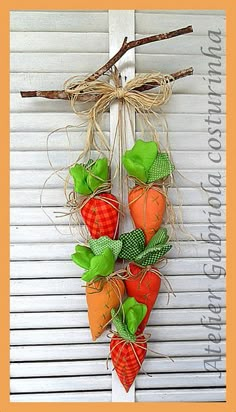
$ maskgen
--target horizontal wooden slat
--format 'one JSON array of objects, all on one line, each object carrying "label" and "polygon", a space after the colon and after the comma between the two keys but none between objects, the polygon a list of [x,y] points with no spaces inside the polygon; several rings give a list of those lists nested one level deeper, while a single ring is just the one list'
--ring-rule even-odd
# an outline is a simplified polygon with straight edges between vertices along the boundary
[{"label": "horizontal wooden slat", "polygon": [[[57,174],[52,174],[52,170],[41,170],[40,174],[36,168],[31,170],[12,170],[10,173],[10,184],[11,188],[15,189],[38,188],[42,188],[46,180],[48,179],[47,184],[47,188],[63,188],[64,185],[62,180],[60,177],[66,178],[68,174],[68,170],[62,171],[59,173],[59,177]],[[226,171],[223,169],[219,169],[216,171],[212,169],[188,169],[179,169],[174,172],[175,182],[176,187],[199,187],[201,184],[205,187],[209,186],[209,180],[214,180],[218,179],[222,187],[224,187],[226,182],[225,178],[226,176]]]},{"label": "horizontal wooden slat", "polygon": [[[32,312],[67,311],[74,311],[87,310],[86,299],[85,295],[51,295],[47,296],[16,296],[11,298],[11,312]],[[202,292],[178,292],[175,297],[171,296],[169,301],[168,308],[205,308],[210,303],[209,300],[210,292]],[[167,302],[167,293],[159,293],[158,299],[155,305],[156,308],[166,308]],[[222,307],[225,306],[225,292],[217,292],[216,295],[219,299],[215,299]],[[214,293],[214,288],[212,288],[212,289]]]},{"label": "horizontal wooden slat", "polygon": [[[136,402],[158,402],[156,401],[175,402],[177,401],[182,402],[214,402],[218,401],[221,402],[225,401],[225,389],[220,389],[199,389],[195,390],[191,389],[187,390],[172,390],[152,391],[154,390],[146,391],[136,391]],[[92,402],[111,402],[111,394],[109,391],[105,392],[92,393],[94,394],[84,392],[82,393],[70,393],[42,394],[25,394],[11,395],[10,398],[11,402]]]},{"label": "horizontal wooden slat", "polygon": [[159,15],[159,13],[145,13],[141,12],[136,14],[136,32],[148,35],[152,34],[156,34],[158,29],[158,33],[167,32],[172,30],[176,30],[177,28],[187,26],[191,24],[194,29],[193,33],[187,35],[189,38],[196,35],[206,35],[210,29],[211,30],[216,31],[220,30],[223,36],[225,33],[225,16],[198,15],[191,13],[191,10],[188,11],[189,14],[183,15],[180,9],[177,14],[173,15],[163,13]]},{"label": "horizontal wooden slat", "polygon": [[112,402],[112,391],[97,391],[92,393],[90,392],[84,392],[72,393],[74,392],[65,393],[37,394],[22,394],[10,395],[10,401],[14,403],[15,402],[19,403],[20,402],[97,402]]},{"label": "horizontal wooden slat", "polygon": [[[87,312],[67,312],[65,313],[51,312],[49,313],[27,313],[11,314],[11,318],[10,323],[11,329],[35,329],[54,328],[87,327],[89,326]],[[195,324],[199,324],[202,318],[206,318],[211,314],[209,309],[158,309],[152,311],[148,324],[151,325],[174,325]],[[222,309],[220,316],[223,324],[225,321],[225,309]]]},{"label": "horizontal wooden slat", "polygon": [[[214,162],[209,159],[208,151],[172,151],[172,157],[176,168],[182,170],[191,168],[202,169],[211,167],[213,169],[219,170],[219,163]],[[46,151],[29,151],[17,152],[15,151],[11,153],[10,162],[13,169],[35,169],[36,165],[38,170],[44,169],[48,169],[49,165],[48,154]],[[66,152],[61,151],[57,152],[51,152],[49,155],[54,168],[57,169],[61,169],[67,167],[75,162],[81,153],[76,151],[68,151]],[[225,168],[225,152],[221,150],[221,160],[220,164],[221,168]],[[218,160],[219,153],[214,157]],[[97,154],[96,152],[92,157],[96,158]]]},{"label": "horizontal wooden slat", "polygon": [[[63,73],[47,73],[46,77],[45,74],[40,72],[31,72],[29,73],[11,73],[11,78],[10,84],[11,92],[18,92],[22,90],[51,90],[62,89],[65,81],[76,73],[69,72]],[[199,75],[195,74],[191,76],[181,79],[175,82],[173,89],[174,93],[195,94],[207,94],[209,90],[208,89],[208,83],[205,78]],[[225,76],[220,76],[220,83],[217,83],[217,92],[223,94],[225,93]],[[86,73],[80,73],[81,76],[86,76]],[[33,102],[33,99],[30,101]]]},{"label": "horizontal wooden slat", "polygon": [[[168,143],[171,150],[180,150],[184,151],[193,150],[208,150],[210,149],[208,141],[211,137],[208,133],[194,131],[196,132],[170,132],[168,135]],[[35,151],[43,150],[45,151],[47,147],[47,139],[48,133],[44,132],[11,132],[10,145],[12,151],[32,150],[32,143]],[[58,132],[50,136],[48,147],[49,150],[68,150],[68,140],[66,134]],[[69,135],[70,146],[71,150],[81,150],[84,146],[86,134],[84,133],[79,134],[71,132]],[[216,139],[220,142],[222,151],[225,149],[225,135],[223,132],[221,136],[217,135]],[[161,147],[167,147],[166,136],[161,132],[159,139]],[[143,140],[150,138],[150,133],[145,134],[137,131],[136,137]],[[108,140],[109,138],[109,133],[105,133]]]},{"label": "horizontal wooden slat", "polygon": [[[42,73],[55,72],[64,72],[71,71],[76,74],[82,72],[91,72],[103,65],[108,61],[108,54],[106,53],[53,53],[49,53],[45,54],[40,52],[36,53],[16,53],[12,52],[10,56],[10,64],[11,72],[15,73],[24,72],[37,72],[41,71]],[[142,54],[137,51],[136,54],[136,71],[137,73],[157,71],[168,73],[170,72],[170,59],[171,61],[171,72],[175,72],[184,68],[192,66],[194,67],[194,72],[199,75],[207,74],[209,60],[204,58],[199,59],[199,55],[194,55],[182,54],[181,57],[177,54],[166,55],[164,54]],[[225,62],[222,58],[221,67],[213,65],[221,74],[225,74]]]},{"label": "horizontal wooden slat", "polygon": [[204,389],[192,389],[170,390],[166,389],[160,390],[136,390],[136,402],[157,402],[155,401],[162,402],[224,402],[226,399],[225,388],[220,388]]},{"label": "horizontal wooden slat", "polygon": [[[66,202],[64,194],[62,190],[58,189],[43,189],[43,194],[41,189],[11,189],[11,207],[21,206],[19,207],[28,206],[40,206],[40,196],[42,195],[42,203],[45,207],[48,206],[52,206],[54,207],[59,206],[63,207]],[[193,205],[197,206],[203,205],[207,205],[208,199],[207,192],[197,187],[195,188],[179,188],[178,190],[174,188],[169,188],[168,195],[170,200],[174,205],[178,205],[182,203],[184,205]],[[221,193],[219,199],[224,206],[225,188],[221,187]]]},{"label": "horizontal wooden slat", "polygon": [[[136,49],[136,53],[149,54],[172,54],[173,52],[180,55],[184,54],[195,55],[202,55],[201,48],[206,53],[208,49],[212,44],[212,40],[208,37],[206,32],[206,35],[198,36],[200,35],[191,35],[193,34],[177,37],[175,37],[170,40],[168,39],[164,41],[159,42],[155,42],[140,46]],[[214,46],[217,47],[217,55],[221,56],[225,54],[225,38],[223,37],[220,45],[218,44]],[[144,38],[144,35],[136,33],[136,39]]]},{"label": "horizontal wooden slat", "polygon": [[11,31],[33,31],[66,32],[104,32],[104,31],[108,32],[108,15],[107,11],[103,12],[91,11],[84,12],[80,11],[72,11],[68,12],[62,11],[52,11],[54,12],[46,11],[13,11],[10,16],[10,25]]},{"label": "horizontal wooden slat", "polygon": [[[181,9],[181,13],[180,14],[180,9],[174,10],[170,9],[168,10],[160,9],[156,10],[158,9],[150,10],[147,9],[143,10],[135,10],[136,15],[137,14],[141,14],[146,13],[151,14],[151,13],[160,15],[167,14],[174,15],[178,14],[192,16],[201,15],[199,16],[206,15],[214,16],[218,15],[225,16],[225,11],[223,8],[222,10],[212,9],[208,10],[204,9],[193,9],[195,10],[189,9],[185,10]],[[175,16],[172,17],[175,18]]]},{"label": "horizontal wooden slat", "polygon": [[[48,149],[49,151],[56,150],[63,150],[63,151],[71,149],[72,150],[81,150],[84,148],[86,137],[86,130],[74,132],[72,128],[67,134],[64,130],[53,133],[49,136],[49,132],[15,132],[11,133],[10,144],[12,151],[23,150],[32,150],[32,144],[35,151],[41,150],[45,151]],[[104,131],[104,135],[109,143],[109,132]],[[93,149],[94,145],[90,148]],[[48,139],[48,145],[47,142],[47,137]]]},{"label": "horizontal wooden slat", "polygon": [[[10,115],[11,131],[16,132],[46,132],[48,133],[59,129],[60,128],[64,128],[68,125],[76,126],[82,124],[82,121],[73,113],[64,114],[46,113],[31,113],[33,114],[25,113],[23,117],[21,113],[15,113]],[[171,133],[172,131],[189,132],[194,131],[203,132],[207,132],[206,115],[202,114],[168,114],[168,129]],[[109,131],[109,114],[104,112],[103,118],[101,122],[101,126],[104,131]],[[137,122],[137,127],[136,131],[141,132],[143,129],[139,116],[136,116]],[[225,129],[225,115],[221,115],[221,122],[220,129],[223,133]],[[85,126],[78,131],[84,131],[86,130]]]},{"label": "horizontal wooden slat", "polygon": [[[11,93],[10,100],[11,112],[14,113],[38,112],[43,113],[52,112],[71,113],[71,107],[70,102],[62,100],[54,100],[39,98],[34,99],[30,99],[22,98],[19,93]],[[173,94],[171,98],[167,104],[162,107],[163,112],[168,113],[207,113],[209,107],[209,103],[207,98],[203,95],[190,94],[186,95]],[[221,109],[222,113],[225,113],[225,95],[221,95]],[[92,105],[85,106],[84,103],[79,106],[81,111],[88,107],[88,109]],[[211,101],[214,102],[219,100],[212,98]]]},{"label": "horizontal wooden slat", "polygon": [[[57,218],[54,217],[57,215],[57,209],[62,212],[61,208],[51,208],[45,207],[43,212],[41,208],[35,207],[15,207],[10,209],[10,215],[11,225],[33,225],[31,226],[38,225],[36,226],[45,225],[49,226],[55,224],[56,224],[60,232],[70,234],[70,229],[60,227],[63,225],[68,225],[68,216]],[[203,210],[197,206],[182,206],[181,209],[177,206],[174,206],[174,211],[176,215],[177,221],[181,222],[182,221],[184,225],[192,223],[206,223],[208,219],[208,214],[212,211],[211,208],[206,206]],[[225,206],[221,206],[221,215],[215,217],[214,222],[217,223],[224,223],[226,210]],[[56,236],[59,240],[62,236],[58,236],[58,231],[54,231]],[[66,236],[63,236],[63,241],[66,241]],[[65,207],[64,212],[68,211]],[[50,227],[48,231],[51,231]],[[77,231],[75,230],[73,233]]]},{"label": "horizontal wooden slat", "polygon": [[86,29],[86,33],[50,32],[39,32],[35,31],[31,32],[30,31],[24,32],[12,32],[10,35],[10,44],[11,52],[20,52],[24,53],[29,52],[41,52],[45,53],[50,52],[62,52],[91,53],[108,52],[108,33],[89,33]]},{"label": "horizontal wooden slat", "polygon": [[[94,368],[95,366],[94,361],[77,361],[53,362],[13,363],[11,366],[11,378],[17,377],[58,376],[62,376],[62,365],[63,367],[63,376],[66,376],[98,374],[104,375],[108,374],[104,360],[96,361],[96,371]],[[144,359],[143,368],[147,373],[166,372],[183,372],[189,370],[199,372],[204,372],[204,361],[207,357],[198,357],[194,358],[188,357],[190,358],[175,358],[173,363],[167,359],[160,358],[148,359]],[[222,361],[218,363],[218,368],[223,371],[224,369],[224,357],[222,357]]]},{"label": "horizontal wooden slat", "polygon": [[[14,280],[11,281],[11,294],[14,295],[58,295],[73,294],[75,293],[84,294],[84,282],[79,279],[72,278],[72,279],[66,278],[68,279],[54,279]],[[184,275],[186,276],[175,276],[170,279],[167,277],[176,293],[185,291],[189,292],[200,291],[206,291],[210,288],[214,288],[214,290],[219,291],[224,290],[225,283],[223,277],[213,281],[206,276],[197,275],[191,276]],[[166,293],[166,287],[162,282],[161,291]],[[78,267],[78,271],[83,273],[82,269]]]},{"label": "horizontal wooden slat", "polygon": [[10,389],[11,393],[15,394],[25,392],[29,393],[54,392],[67,391],[65,390],[74,391],[84,391],[89,389],[90,391],[101,390],[111,390],[112,382],[111,378],[108,374],[108,376],[100,376],[90,377],[92,376],[84,377],[79,376],[75,379],[71,378],[56,378],[52,379],[48,378],[27,378],[23,380],[17,379],[11,379]]},{"label": "horizontal wooden slat", "polygon": [[[67,126],[74,126],[68,130],[78,131],[76,132],[78,133],[82,132],[85,133],[87,129],[86,126],[85,121],[80,118],[73,113],[64,114],[46,113],[34,113],[30,114],[25,112],[23,116],[19,113],[13,113],[10,116],[11,131],[15,132],[19,131],[26,132],[45,132],[50,133],[62,128],[64,133],[65,133]],[[100,124],[104,132],[109,131],[109,114],[105,113]]]},{"label": "horizontal wooden slat", "polygon": [[[52,379],[48,378],[26,378],[25,380],[13,379],[12,378],[10,387],[11,393],[21,393],[27,391],[28,394],[33,392],[37,393],[61,391],[78,391],[85,390],[89,387],[90,390],[103,389],[111,389],[111,380],[109,376],[100,376],[95,379],[91,377],[72,377],[56,378]],[[151,388],[172,388],[176,387],[180,388],[189,387],[198,387],[221,386],[225,386],[225,373],[223,373],[219,383],[219,374],[215,373],[191,373],[187,374],[181,373],[176,374],[155,374],[148,378],[143,374],[139,374],[136,380],[136,389]]]},{"label": "horizontal wooden slat", "polygon": [[[27,243],[17,244],[11,244],[11,260],[68,260],[68,257],[73,253],[75,244],[67,243],[60,244],[50,243],[36,243],[32,244]],[[221,241],[221,248],[218,246],[209,246],[206,242],[194,241],[179,241],[178,244],[173,244],[172,249],[168,253],[168,257],[189,257],[189,256],[197,258],[198,257],[208,257],[209,249],[213,250],[212,254],[216,253],[225,258],[225,241]]]},{"label": "horizontal wooden slat", "polygon": [[[144,374],[139,374],[136,379],[136,389],[168,388],[187,388],[208,387],[208,388],[216,386],[217,387],[225,385],[226,375],[225,373],[222,373],[220,380],[219,377],[219,373],[190,373],[192,372],[186,374],[182,373],[168,374],[153,374],[149,380]],[[45,387],[46,390],[46,384]]]},{"label": "horizontal wooden slat", "polygon": [[109,58],[108,53],[47,53],[45,56],[45,53],[16,53],[12,52],[10,56],[10,70],[15,73],[20,72],[37,72],[41,71],[43,73],[51,72],[53,71],[58,72],[70,70],[74,71],[76,74],[82,72],[86,72],[90,73],[94,72],[94,68],[98,68],[103,65],[107,62]]},{"label": "horizontal wooden slat", "polygon": [[[136,72],[139,73],[145,72],[149,73],[154,71],[159,72],[166,73],[173,72],[189,67],[194,66],[194,73],[198,74],[207,75],[210,67],[208,66],[211,62],[215,63],[215,59],[210,60],[205,58],[201,58],[197,55],[182,54],[181,57],[177,54],[168,55],[160,54],[144,54],[138,53],[137,49],[136,56]],[[211,67],[218,70],[220,74],[225,74],[225,59],[220,59],[221,65]],[[34,60],[32,56],[29,62],[29,70],[33,71],[33,62]],[[20,71],[20,66],[24,72],[24,64],[19,64],[14,71]],[[16,64],[13,59],[12,65]]]},{"label": "horizontal wooden slat", "polygon": [[[44,261],[36,262],[38,261],[11,262],[10,270],[12,279],[29,278],[54,278],[79,277],[80,273],[77,266],[70,260],[66,261]],[[209,258],[202,259],[190,258],[173,258],[168,260],[168,264],[164,265],[160,265],[161,271],[164,274],[169,276],[184,275],[184,274],[189,275],[203,274],[203,270],[204,264],[208,274],[212,271],[212,260]],[[222,259],[221,264],[225,268],[225,259]]]},{"label": "horizontal wooden slat", "polygon": [[[10,350],[11,358],[12,362],[36,361],[65,360],[71,360],[86,359],[88,355],[88,344],[74,344],[72,345],[59,345],[29,346],[12,346]],[[209,341],[182,341],[178,342],[149,342],[148,347],[152,350],[161,353],[165,353],[174,357],[201,356],[206,353],[206,347],[208,349]],[[101,343],[97,342],[89,344],[89,353],[92,359],[107,359],[108,343]],[[221,341],[219,345],[222,355],[225,355],[225,341]],[[148,357],[157,357],[152,352],[148,351],[146,355]]]},{"label": "horizontal wooden slat", "polygon": [[[11,243],[43,243],[69,243],[73,242],[76,238],[80,239],[79,232],[76,226],[71,228],[71,233],[69,228],[64,226],[57,226],[59,230],[55,230],[55,227],[51,226],[21,226],[11,226],[10,235]],[[209,225],[205,223],[201,223],[189,224],[186,223],[183,231],[183,228],[176,225],[173,226],[169,225],[165,225],[169,233],[171,234],[173,228],[174,234],[170,236],[172,240],[178,239],[178,241],[190,240],[192,235],[196,241],[197,240],[208,239],[209,231]],[[221,240],[225,240],[225,225],[218,222],[216,231],[218,236]]]}]

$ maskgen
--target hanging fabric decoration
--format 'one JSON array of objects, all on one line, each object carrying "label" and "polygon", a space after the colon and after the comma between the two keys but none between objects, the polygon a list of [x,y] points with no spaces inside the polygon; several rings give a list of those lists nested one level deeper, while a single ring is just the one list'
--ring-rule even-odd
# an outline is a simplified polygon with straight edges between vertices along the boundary
[{"label": "hanging fabric decoration", "polygon": [[[120,49],[103,67],[85,79],[74,76],[66,81],[62,91],[34,91],[21,93],[22,97],[36,96],[69,100],[73,110],[77,115],[85,118],[86,130],[86,138],[84,148],[76,160],[64,169],[69,173],[64,180],[64,190],[69,213],[63,213],[73,219],[72,223],[83,232],[84,244],[80,239],[71,257],[72,261],[83,270],[81,278],[86,291],[89,324],[93,341],[98,339],[112,321],[117,331],[111,331],[110,353],[114,368],[124,388],[128,392],[143,363],[147,350],[148,336],[145,332],[145,328],[158,295],[162,283],[167,288],[168,296],[174,293],[168,280],[160,273],[159,264],[171,249],[167,229],[162,227],[164,215],[169,216],[169,208],[173,212],[168,196],[169,182],[173,183],[172,176],[175,168],[168,148],[161,148],[159,136],[161,130],[167,137],[167,124],[160,110],[162,106],[168,102],[172,94],[173,81],[192,74],[194,69],[190,68],[171,74],[153,73],[137,75],[123,86],[115,64],[127,51],[134,47],[192,32],[192,25],[174,31],[128,42],[126,37]],[[115,131],[114,145],[110,146],[102,124],[103,116],[114,100],[118,101],[118,119]],[[129,209],[135,229],[128,233],[122,233],[122,222],[126,209],[123,197],[123,184],[129,187],[127,209]],[[132,132],[133,147],[127,151],[126,142],[126,125],[124,119],[129,119]],[[141,139],[136,139],[135,130],[130,114],[131,110],[135,111],[142,132]],[[115,178],[119,180],[119,192],[116,196],[111,193]],[[79,102],[89,103],[89,108],[83,111],[77,106]],[[117,164],[114,160],[114,151],[119,152],[119,160]],[[101,75],[107,75],[106,80],[97,80]],[[169,218],[169,223],[173,223],[174,219]],[[73,187],[71,191],[71,180]]]}]

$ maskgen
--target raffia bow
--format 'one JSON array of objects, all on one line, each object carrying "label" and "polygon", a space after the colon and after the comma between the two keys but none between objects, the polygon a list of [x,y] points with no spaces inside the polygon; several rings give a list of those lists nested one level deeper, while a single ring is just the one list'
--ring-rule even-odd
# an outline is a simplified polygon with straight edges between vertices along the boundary
[{"label": "raffia bow", "polygon": [[[71,78],[66,81],[64,87],[72,106],[74,112],[80,116],[86,116],[88,124],[86,144],[84,154],[88,152],[92,146],[101,151],[101,143],[104,149],[110,150],[100,124],[101,115],[108,110],[113,101],[118,99],[120,103],[127,105],[128,112],[132,108],[145,119],[144,120],[151,128],[152,126],[148,118],[147,114],[155,114],[155,110],[166,103],[169,99],[172,93],[172,86],[174,78],[170,75],[159,73],[153,73],[141,75],[136,75],[133,79],[129,81],[122,87],[120,83],[120,75],[116,67],[111,72],[107,81],[96,80],[94,81],[79,80],[77,76]],[[86,96],[88,96],[87,102],[91,102],[91,95],[96,101],[90,109],[82,111],[78,109],[77,104],[80,99],[82,93],[86,102]],[[155,84],[159,89],[152,93],[137,91],[136,89]],[[99,145],[94,138],[96,133],[99,138]],[[121,122],[118,117],[118,124]]]}]

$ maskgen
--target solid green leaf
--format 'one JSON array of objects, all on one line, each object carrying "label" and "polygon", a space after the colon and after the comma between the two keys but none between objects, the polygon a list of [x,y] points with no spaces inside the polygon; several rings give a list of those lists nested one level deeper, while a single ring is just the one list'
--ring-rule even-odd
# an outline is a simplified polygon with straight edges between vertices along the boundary
[{"label": "solid green leaf", "polygon": [[115,258],[110,248],[106,248],[102,253],[101,255],[92,257],[88,271],[86,271],[81,278],[87,282],[89,282],[98,276],[107,276],[113,272],[114,272],[115,262]]},{"label": "solid green leaf", "polygon": [[108,162],[107,158],[101,158],[103,159],[98,159],[88,170],[88,172],[87,183],[92,192],[93,192],[102,184],[108,180],[108,175],[109,171],[108,166]]},{"label": "solid green leaf", "polygon": [[90,248],[82,245],[77,245],[75,248],[76,253],[72,254],[71,257],[74,262],[75,263],[79,266],[85,269],[88,269],[90,266],[90,262],[92,258],[93,256],[94,258],[94,253],[92,252]]}]

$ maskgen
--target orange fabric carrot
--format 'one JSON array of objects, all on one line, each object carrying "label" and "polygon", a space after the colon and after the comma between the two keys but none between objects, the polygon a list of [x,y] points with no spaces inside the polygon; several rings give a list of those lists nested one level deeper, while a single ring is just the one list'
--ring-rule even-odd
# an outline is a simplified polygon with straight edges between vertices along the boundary
[{"label": "orange fabric carrot", "polygon": [[148,189],[144,187],[136,186],[129,192],[128,198],[130,213],[134,222],[136,228],[142,229],[145,235],[146,242],[147,244],[161,226],[166,206],[166,200],[165,195],[161,193],[153,188]]},{"label": "orange fabric carrot", "polygon": [[86,296],[88,308],[88,314],[89,322],[92,338],[95,341],[103,332],[106,325],[111,319],[111,309],[113,308],[117,309],[122,301],[122,298],[125,292],[125,287],[123,281],[119,279],[113,279],[106,281],[97,281],[92,284],[87,285],[86,290]]}]

